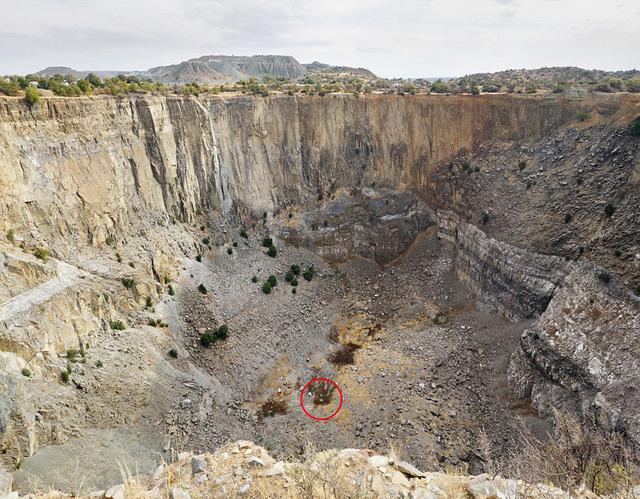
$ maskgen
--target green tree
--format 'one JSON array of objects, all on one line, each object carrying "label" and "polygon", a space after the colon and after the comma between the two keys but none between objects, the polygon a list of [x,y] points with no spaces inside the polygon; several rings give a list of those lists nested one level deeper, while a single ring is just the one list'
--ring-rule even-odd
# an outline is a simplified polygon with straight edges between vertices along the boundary
[{"label": "green tree", "polygon": [[440,79],[436,80],[438,81],[432,83],[431,90],[431,91],[435,93],[446,93],[450,92],[450,88],[448,84],[444,82]]},{"label": "green tree", "polygon": [[25,97],[28,103],[33,104],[38,103],[40,100],[39,94],[35,88],[31,86],[30,86],[25,89]]},{"label": "green tree", "polygon": [[627,91],[633,93],[640,93],[640,78],[630,78],[632,79],[628,79],[625,83]]},{"label": "green tree", "polygon": [[92,89],[92,85],[85,79],[81,79],[77,81],[77,85],[80,90],[85,94],[88,95],[91,93]]}]

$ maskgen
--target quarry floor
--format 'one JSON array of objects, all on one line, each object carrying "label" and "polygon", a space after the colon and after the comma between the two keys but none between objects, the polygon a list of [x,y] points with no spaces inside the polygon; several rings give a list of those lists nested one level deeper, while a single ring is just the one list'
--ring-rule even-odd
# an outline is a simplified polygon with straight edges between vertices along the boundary
[{"label": "quarry floor", "polygon": [[[96,455],[118,458],[132,470],[151,472],[154,463],[171,458],[169,450],[212,451],[236,439],[252,440],[268,449],[273,456],[282,458],[301,453],[309,443],[318,448],[368,448],[384,453],[392,449],[420,468],[431,470],[453,466],[473,472],[480,470],[482,457],[504,458],[517,449],[516,419],[521,416],[541,436],[548,427],[525,402],[514,398],[506,386],[506,371],[510,356],[528,322],[512,323],[498,316],[478,312],[463,286],[455,279],[453,249],[432,230],[420,236],[405,256],[384,267],[357,256],[342,264],[328,265],[312,253],[277,242],[278,256],[271,259],[260,244],[262,233],[251,233],[248,240],[237,238],[238,247],[217,247],[201,261],[185,260],[176,295],[156,307],[166,318],[179,358],[167,358],[174,380],[164,372],[164,405],[149,404],[148,415],[118,430],[89,432],[65,445],[49,447],[24,460],[16,476],[18,491],[35,490],[45,484],[71,490],[82,479],[85,489],[100,489],[118,481],[120,470]],[[305,414],[300,405],[300,391],[312,378],[331,378],[343,392],[340,412],[330,420],[317,421]],[[309,283],[300,275],[296,295],[284,277],[291,264],[315,268],[316,274]],[[205,349],[199,342],[200,334],[228,323],[229,338]],[[339,365],[329,361],[330,354],[346,344],[356,345],[353,364]],[[322,417],[337,408],[337,393],[326,408],[304,405],[314,414]],[[272,274],[278,277],[278,285],[269,295],[262,293],[262,283]],[[59,463],[68,461],[74,470],[61,477]],[[271,415],[267,401],[277,402],[281,413]],[[196,290],[201,283],[208,289],[206,295]]]}]

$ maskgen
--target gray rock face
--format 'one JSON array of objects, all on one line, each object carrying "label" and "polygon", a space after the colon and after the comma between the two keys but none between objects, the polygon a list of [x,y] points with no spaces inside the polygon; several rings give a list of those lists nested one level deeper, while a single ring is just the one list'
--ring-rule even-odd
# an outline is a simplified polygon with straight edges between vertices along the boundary
[{"label": "gray rock face", "polygon": [[489,238],[478,228],[461,220],[455,215],[449,212],[438,212],[438,228],[440,237],[453,243],[457,249],[456,271],[458,276],[475,295],[479,309],[488,312],[497,312],[513,320],[520,320],[540,316],[552,298],[557,286],[570,271],[571,266],[569,261],[560,257],[533,253]]},{"label": "gray rock face", "polygon": [[543,415],[550,416],[553,408],[583,414],[605,415],[611,428],[626,429],[629,436],[640,443],[640,422],[637,416],[640,399],[636,389],[640,384],[640,367],[636,364],[640,354],[640,299],[628,291],[617,278],[611,276],[607,284],[599,276],[607,271],[601,268],[587,263],[575,263],[538,322],[523,333],[519,349],[513,354],[508,372],[509,386],[521,397],[531,397],[533,406]]}]

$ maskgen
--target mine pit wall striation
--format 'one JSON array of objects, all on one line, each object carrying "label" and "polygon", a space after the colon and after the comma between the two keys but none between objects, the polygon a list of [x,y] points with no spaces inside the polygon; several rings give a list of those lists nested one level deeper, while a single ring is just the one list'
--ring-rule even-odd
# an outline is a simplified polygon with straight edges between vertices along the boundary
[{"label": "mine pit wall striation", "polygon": [[259,213],[314,200],[319,192],[327,196],[338,189],[375,184],[380,187],[415,191],[425,198],[436,188],[429,178],[435,165],[492,138],[543,135],[574,120],[579,104],[561,99],[540,100],[502,96],[485,98],[432,96],[411,97],[387,96],[357,97],[338,95],[321,97],[215,98],[203,99],[167,97],[63,99],[47,99],[31,108],[19,99],[0,99],[0,230],[27,234],[32,242],[42,240],[54,245],[57,253],[64,254],[70,236],[82,244],[102,245],[109,233],[127,232],[138,217],[150,213],[191,223],[201,213],[230,211],[235,202]]},{"label": "mine pit wall striation", "polygon": [[[490,140],[510,140],[545,136],[575,121],[578,112],[593,103],[580,100],[518,96],[333,96],[267,97],[194,98],[170,97],[47,99],[32,107],[17,99],[0,99],[0,232],[13,229],[27,245],[47,247],[60,259],[76,258],[78,253],[104,248],[109,235],[125,243],[132,234],[145,235],[144,220],[161,220],[166,226],[153,228],[164,235],[172,219],[198,225],[210,214],[285,212],[295,206],[304,213],[280,230],[280,236],[332,260],[342,261],[358,253],[385,264],[407,251],[418,233],[437,223],[440,236],[457,246],[456,272],[486,311],[498,312],[513,320],[539,317],[539,321],[525,333],[509,369],[509,383],[520,396],[531,396],[535,407],[547,415],[553,406],[586,412],[595,407],[603,409],[613,423],[626,428],[638,440],[637,393],[623,398],[624,389],[640,385],[637,361],[638,300],[614,277],[608,286],[594,278],[602,270],[557,256],[538,254],[490,237],[455,212],[463,201],[455,184],[442,188],[438,167]],[[614,117],[618,108],[638,109],[638,100],[607,98]]]}]

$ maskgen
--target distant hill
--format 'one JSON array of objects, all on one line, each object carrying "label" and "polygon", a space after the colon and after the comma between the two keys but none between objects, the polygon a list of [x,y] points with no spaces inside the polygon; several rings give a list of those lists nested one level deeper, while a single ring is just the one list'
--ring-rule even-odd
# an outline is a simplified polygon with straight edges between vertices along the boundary
[{"label": "distant hill", "polygon": [[539,82],[584,84],[597,82],[607,77],[625,80],[636,77],[640,77],[640,71],[635,69],[626,71],[615,71],[589,70],[577,67],[544,67],[536,69],[513,69],[491,73],[481,73],[469,74],[460,79],[465,79],[480,85],[489,83],[498,84],[503,84],[507,82],[520,81],[527,80]]},{"label": "distant hill", "polygon": [[134,74],[138,72],[122,71],[107,71],[103,70],[99,71],[79,71],[69,67],[57,66],[48,67],[36,73],[36,75],[47,76],[49,77],[58,74],[65,76],[72,75],[78,78],[85,78],[90,72],[102,78],[110,78],[118,75],[119,74]]},{"label": "distant hill", "polygon": [[316,61],[312,63],[303,65],[307,69],[308,73],[319,75],[327,75],[340,74],[344,75],[348,74],[370,79],[374,79],[378,78],[374,73],[364,68],[358,68],[346,66],[334,66]]},{"label": "distant hill", "polygon": [[316,61],[310,64],[301,65],[293,56],[272,55],[236,56],[214,55],[206,55],[171,65],[154,67],[144,71],[79,71],[69,67],[59,66],[49,67],[36,73],[43,76],[62,75],[72,75],[78,78],[85,78],[90,72],[102,78],[109,78],[121,74],[147,78],[165,83],[188,83],[195,81],[205,84],[215,84],[228,83],[253,77],[261,81],[266,74],[278,78],[287,78],[293,81],[305,76],[309,76],[320,82],[342,81],[355,78],[368,82],[377,81],[378,77],[368,69],[343,66],[334,66]]},{"label": "distant hill", "polygon": [[306,69],[294,58],[290,56],[268,55],[244,56],[235,56],[210,55],[192,59],[172,66],[161,66],[149,69],[146,73],[152,78],[167,83],[174,83],[196,81],[207,83],[221,82],[233,80],[245,79],[253,76],[260,80],[266,75],[277,77],[289,78],[293,80],[305,75]]}]

